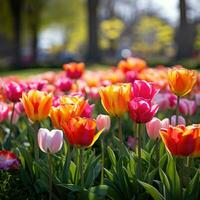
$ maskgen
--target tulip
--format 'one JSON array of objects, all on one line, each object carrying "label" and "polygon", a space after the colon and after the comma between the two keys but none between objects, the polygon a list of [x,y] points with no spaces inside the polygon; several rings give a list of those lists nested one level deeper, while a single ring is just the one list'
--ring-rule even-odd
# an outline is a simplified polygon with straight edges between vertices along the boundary
[{"label": "tulip", "polygon": [[136,122],[137,123],[146,123],[150,121],[154,116],[158,110],[158,105],[153,105],[151,104],[151,100],[142,98],[140,97],[136,97],[130,101],[128,105],[129,107],[130,117],[131,115],[132,120]]},{"label": "tulip", "polygon": [[6,104],[2,102],[0,102],[0,122],[1,122],[7,119],[9,111],[9,109],[7,105],[8,104]]},{"label": "tulip", "polygon": [[45,92],[43,92],[36,90],[31,90],[27,93],[28,94],[24,93],[22,95],[21,101],[24,107],[26,113],[29,119],[34,122],[37,121],[41,121],[48,117],[52,104],[52,95]]},{"label": "tulip", "polygon": [[150,139],[151,138],[153,140],[157,140],[155,139],[160,138],[160,134],[159,132],[161,128],[168,128],[168,127],[170,123],[168,118],[166,118],[162,120],[158,119],[159,118],[154,117],[152,120],[147,123],[146,122],[146,127],[147,133]]},{"label": "tulip", "polygon": [[109,131],[111,123],[111,120],[109,115],[105,115],[101,114],[97,116],[96,120],[97,126],[97,128],[100,132],[100,130],[104,129],[104,131]]},{"label": "tulip", "polygon": [[133,71],[130,71],[126,72],[126,81],[129,83],[134,83],[134,82],[137,78],[138,75],[137,72]]},{"label": "tulip", "polygon": [[38,80],[40,81],[36,81],[30,82],[28,84],[28,90],[37,90],[41,91],[44,90],[48,83],[48,81],[44,80]]},{"label": "tulip", "polygon": [[119,85],[111,85],[106,87],[102,87],[99,92],[101,98],[101,102],[105,110],[111,115],[120,117],[121,116],[128,110],[128,103],[130,99],[131,87],[131,85],[129,84],[121,84]]},{"label": "tulip", "polygon": [[68,141],[72,146],[85,147],[91,147],[99,137],[103,130],[99,131],[96,135],[95,133],[96,129],[96,121],[91,119],[76,117],[77,118],[72,118],[66,121],[62,121],[61,124],[61,126]]},{"label": "tulip", "polygon": [[23,106],[21,102],[17,102],[15,105],[15,107],[14,112],[12,117],[12,112],[10,109],[8,116],[8,117],[10,120],[11,122],[11,116],[12,118],[12,123],[17,123],[18,120],[20,116],[24,111],[24,110]]},{"label": "tulip", "polygon": [[11,170],[9,169],[14,170],[19,169],[20,162],[16,155],[13,153],[9,151],[5,150],[1,150],[0,153],[0,169],[3,170]]},{"label": "tulip", "polygon": [[55,85],[56,85],[58,89],[61,89],[59,90],[66,92],[64,91],[69,91],[70,90],[72,86],[72,82],[71,79],[67,78],[62,78],[58,79],[55,83]]},{"label": "tulip", "polygon": [[195,94],[195,100],[197,105],[200,106],[200,94],[198,93],[199,94]]},{"label": "tulip", "polygon": [[166,93],[160,93],[156,95],[153,100],[156,104],[158,104],[160,110],[164,111],[168,109],[169,108],[169,104],[168,97]]},{"label": "tulip", "polygon": [[5,94],[7,98],[8,99],[12,102],[14,102],[14,103],[19,101],[21,97],[24,90],[24,89],[23,85],[12,81],[12,82],[9,83],[5,85]]},{"label": "tulip", "polygon": [[183,68],[172,68],[174,69],[169,69],[168,74],[168,79],[171,92],[172,92],[178,96],[182,97],[183,96],[184,96],[191,92],[192,89],[196,82],[197,78],[196,74],[194,71],[185,69]]},{"label": "tulip", "polygon": [[72,79],[79,79],[82,75],[84,71],[85,65],[84,63],[75,63],[71,62],[73,63],[64,64],[63,67],[66,72],[67,77],[71,78]]},{"label": "tulip", "polygon": [[150,99],[151,101],[154,97],[154,96],[160,91],[156,89],[152,84],[147,82],[143,80],[137,80],[133,83],[132,90],[132,98],[139,97],[141,97],[145,99]]},{"label": "tulip", "polygon": [[127,145],[131,150],[135,150],[135,148],[138,142],[138,139],[136,137],[128,136],[127,141],[126,140]]},{"label": "tulip", "polygon": [[57,129],[52,129],[54,130],[50,131],[49,130],[44,128],[40,128],[38,132],[38,142],[40,150],[46,153],[56,153],[62,148],[63,142],[63,133],[62,131]]},{"label": "tulip", "polygon": [[171,154],[175,156],[190,156],[195,150],[196,141],[195,136],[195,128],[187,127],[184,126],[186,125],[179,125],[175,127],[171,126],[170,125],[168,129],[161,129],[160,132],[161,137],[166,147]]},{"label": "tulip", "polygon": [[87,101],[84,109],[81,115],[81,117],[91,118],[92,117],[92,113],[94,109],[95,105],[95,104],[90,105]]},{"label": "tulip", "polygon": [[[178,116],[178,124],[181,125],[185,125],[186,123],[185,119],[181,116]],[[172,126],[176,126],[176,115],[173,115],[171,118],[171,124]]]},{"label": "tulip", "polygon": [[90,98],[95,101],[99,99],[100,98],[99,95],[99,88],[97,87],[91,87],[93,88],[89,88],[88,94],[89,98]]},{"label": "tulip", "polygon": [[194,114],[197,110],[197,106],[195,101],[186,99],[181,99],[179,105],[179,111],[184,115],[190,115],[190,116]]},{"label": "tulip", "polygon": [[136,71],[140,71],[147,67],[147,65],[145,61],[141,59],[137,58],[133,58],[131,57],[126,60],[121,60],[118,65],[118,68],[124,72],[125,74],[128,71],[132,71],[132,70]]}]

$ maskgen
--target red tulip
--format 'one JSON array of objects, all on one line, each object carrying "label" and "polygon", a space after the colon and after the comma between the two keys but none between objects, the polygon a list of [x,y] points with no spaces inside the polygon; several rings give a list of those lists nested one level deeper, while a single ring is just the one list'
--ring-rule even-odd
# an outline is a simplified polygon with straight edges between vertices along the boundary
[{"label": "red tulip", "polygon": [[154,116],[158,110],[158,105],[153,105],[152,106],[151,101],[149,98],[148,100],[143,98],[138,97],[131,100],[128,105],[129,107],[130,117],[131,115],[132,120],[138,123],[145,123],[150,121]]}]

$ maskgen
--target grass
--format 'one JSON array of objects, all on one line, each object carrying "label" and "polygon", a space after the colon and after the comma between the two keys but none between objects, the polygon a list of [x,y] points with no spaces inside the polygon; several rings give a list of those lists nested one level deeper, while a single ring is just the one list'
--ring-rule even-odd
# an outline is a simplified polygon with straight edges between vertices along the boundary
[{"label": "grass", "polygon": [[[40,67],[42,68],[37,68],[18,70],[13,70],[3,71],[0,73],[0,77],[9,76],[19,76],[23,78],[27,77],[28,76],[36,75],[42,73],[50,71],[58,71],[62,70],[61,66],[60,68],[54,68],[50,67],[52,68]],[[99,64],[94,64],[92,65],[87,65],[87,69],[91,70],[95,70],[104,69],[108,68],[108,66]]]}]

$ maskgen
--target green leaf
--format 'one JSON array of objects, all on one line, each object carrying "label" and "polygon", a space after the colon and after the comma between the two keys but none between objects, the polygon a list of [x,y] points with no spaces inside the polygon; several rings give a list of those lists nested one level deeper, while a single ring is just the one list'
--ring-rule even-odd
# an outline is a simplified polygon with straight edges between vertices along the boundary
[{"label": "green leaf", "polygon": [[173,200],[174,199],[182,199],[181,196],[181,192],[180,179],[176,168],[176,164],[172,156],[168,152],[167,156],[168,154],[168,161],[166,170],[167,174],[168,177],[170,181],[170,185],[172,186],[171,192]]},{"label": "green leaf", "polygon": [[75,163],[72,161],[71,161],[69,169],[70,171],[71,180],[74,184],[75,180],[76,168],[76,167]]},{"label": "green leaf", "polygon": [[111,162],[113,168],[115,169],[116,165],[116,158],[114,153],[112,149],[108,146],[107,149],[109,158]]},{"label": "green leaf", "polygon": [[57,184],[57,185],[68,189],[73,192],[78,192],[82,190],[82,187],[78,185],[72,184]]},{"label": "green leaf", "polygon": [[170,191],[170,184],[167,176],[161,168],[159,168],[159,173],[161,181],[165,187],[167,192],[169,193]]},{"label": "green leaf", "polygon": [[144,187],[148,194],[149,193],[151,195],[154,200],[164,200],[164,197],[162,195],[156,188],[149,184],[138,180],[139,183]]}]

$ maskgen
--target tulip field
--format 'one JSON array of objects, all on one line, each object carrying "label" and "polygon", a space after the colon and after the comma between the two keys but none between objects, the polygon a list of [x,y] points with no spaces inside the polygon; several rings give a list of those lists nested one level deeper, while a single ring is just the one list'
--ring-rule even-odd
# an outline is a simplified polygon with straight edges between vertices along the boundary
[{"label": "tulip field", "polygon": [[89,70],[84,63],[66,63],[56,72],[50,71],[34,75],[29,75],[25,77],[15,76],[8,76],[0,77],[0,200],[16,199],[33,200],[74,200],[78,199],[85,200],[97,200],[101,199],[118,200],[146,200],[150,199],[159,200],[200,200],[200,73],[179,65],[168,67],[160,65],[150,68],[144,60],[131,57],[118,63],[116,67],[111,67]]}]

